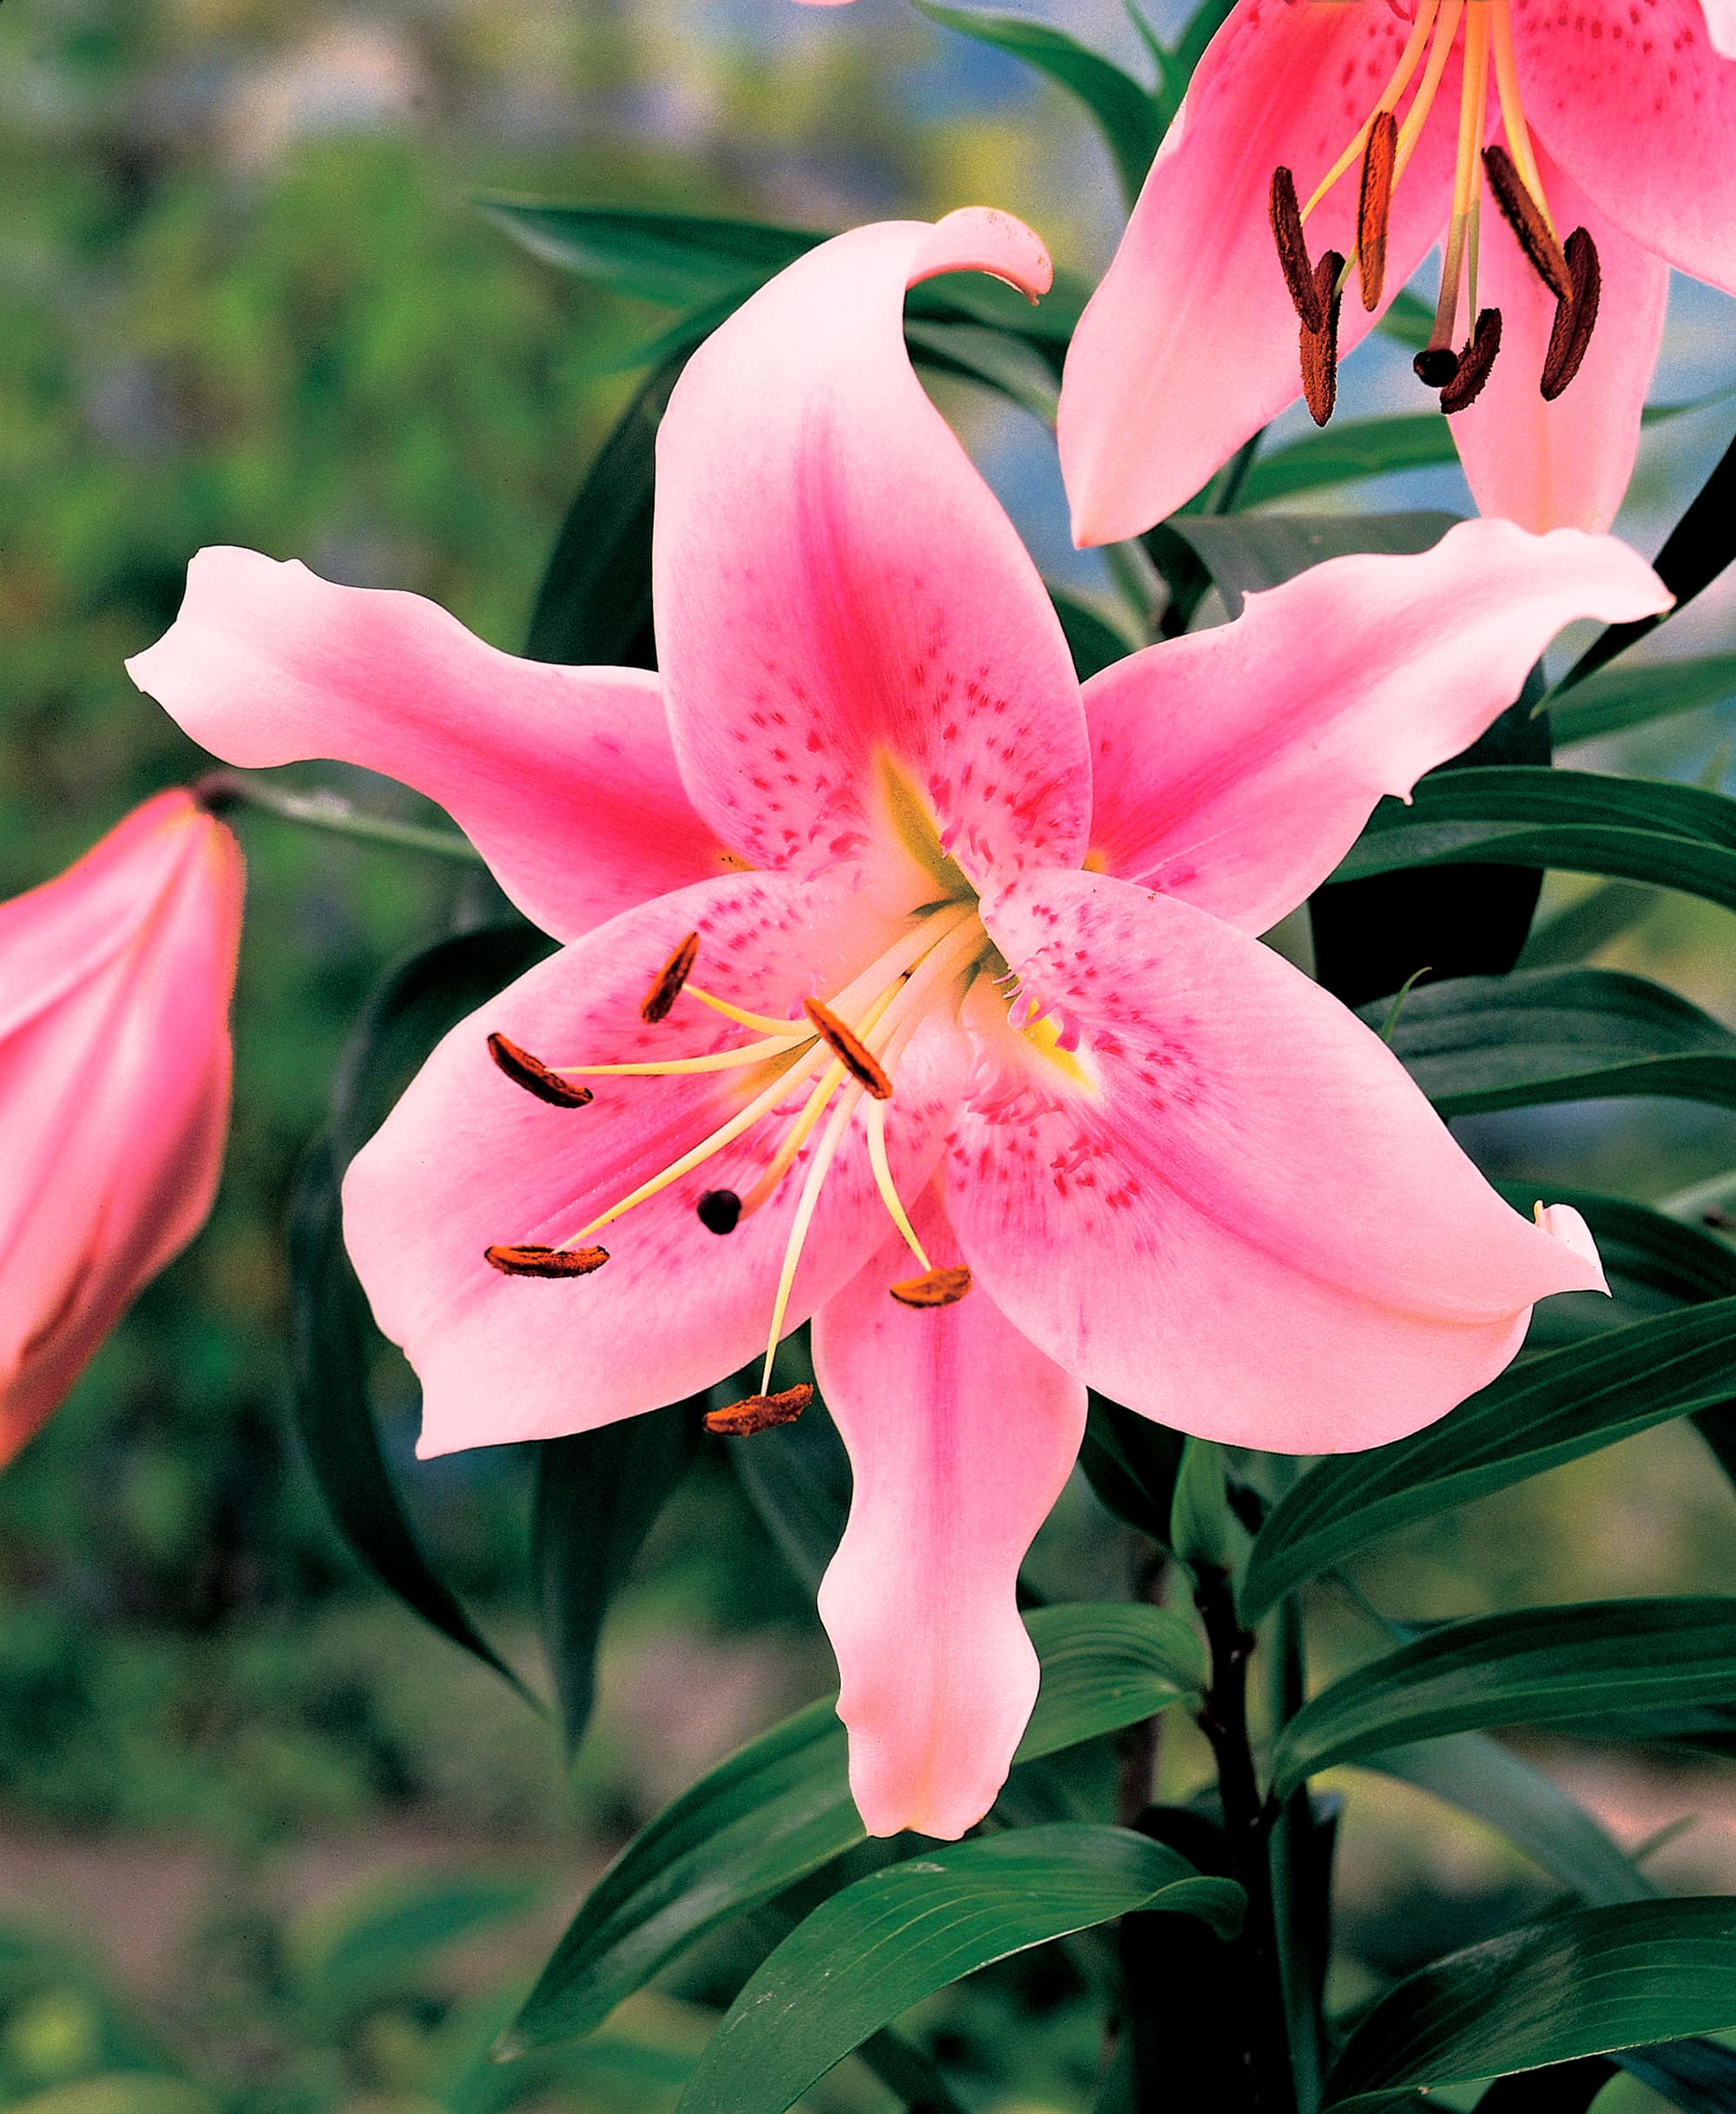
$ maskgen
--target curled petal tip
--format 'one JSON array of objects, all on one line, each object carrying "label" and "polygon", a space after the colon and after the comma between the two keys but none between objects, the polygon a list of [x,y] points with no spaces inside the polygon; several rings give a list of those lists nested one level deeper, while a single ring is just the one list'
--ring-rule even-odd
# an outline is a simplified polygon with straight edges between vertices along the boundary
[{"label": "curled petal tip", "polygon": [[983,271],[1013,286],[1034,303],[1052,287],[1053,265],[1044,243],[1025,222],[996,207],[964,207],[951,212],[936,224],[917,254],[909,275],[911,286],[939,273],[971,269]]},{"label": "curled petal tip", "polygon": [[1607,1296],[1609,1289],[1595,1241],[1585,1219],[1575,1208],[1563,1204],[1547,1205],[1540,1201],[1535,1206],[1534,1217],[1538,1227],[1584,1266],[1580,1288],[1602,1291]]}]

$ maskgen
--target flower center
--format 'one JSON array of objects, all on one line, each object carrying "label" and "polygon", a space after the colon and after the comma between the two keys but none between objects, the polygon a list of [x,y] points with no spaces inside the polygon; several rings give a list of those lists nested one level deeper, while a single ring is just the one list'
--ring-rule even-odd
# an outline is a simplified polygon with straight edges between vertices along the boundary
[{"label": "flower center", "polygon": [[[1338,303],[1353,272],[1366,310],[1375,311],[1383,293],[1391,203],[1415,152],[1456,44],[1463,44],[1460,112],[1453,188],[1438,297],[1430,339],[1412,363],[1420,379],[1440,393],[1441,408],[1450,415],[1474,402],[1491,369],[1502,338],[1499,310],[1477,306],[1478,237],[1484,180],[1527,259],[1557,300],[1556,317],[1539,381],[1542,395],[1551,401],[1568,385],[1583,359],[1596,317],[1601,280],[1595,247],[1582,227],[1561,243],[1550,214],[1523,109],[1509,0],[1417,0],[1409,36],[1370,115],[1299,206],[1293,172],[1282,166],[1273,172],[1269,210],[1279,260],[1301,325],[1300,352],[1305,394],[1316,423],[1325,425],[1335,405]],[[1358,162],[1360,172],[1354,244],[1348,260],[1329,249],[1317,263],[1310,259],[1305,227],[1311,214]],[[1484,144],[1491,71],[1505,142]],[[1471,323],[1463,346],[1455,350],[1462,296]]]},{"label": "flower center", "polygon": [[582,1079],[700,1074],[756,1068],[769,1076],[734,1113],[704,1138],[555,1248],[498,1245],[486,1250],[490,1264],[509,1275],[566,1278],[589,1274],[608,1261],[595,1238],[604,1228],[691,1174],[762,1125],[783,1123],[783,1132],[749,1189],[707,1189],[695,1208],[703,1226],[721,1236],[772,1202],[810,1139],[816,1141],[795,1204],[773,1301],[760,1394],[707,1418],[710,1428],[743,1436],[798,1415],[811,1390],[769,1393],[773,1367],[800,1259],[825,1182],[852,1123],[860,1115],[872,1178],[888,1214],[920,1266],[921,1274],[891,1287],[893,1296],[911,1307],[950,1305],[970,1290],[967,1269],[936,1267],[917,1234],[892,1177],[886,1143],[886,1110],[896,1092],[896,1069],[924,1019],[944,1003],[955,1002],[994,952],[975,902],[946,896],[911,914],[889,947],[838,991],[806,997],[798,1018],[751,1011],[694,984],[700,937],[690,934],[651,980],[640,1016],[654,1025],[694,1002],[751,1031],[751,1038],[723,1050],[622,1063],[550,1065],[496,1035],[490,1051],[504,1074],[539,1099],[565,1107],[581,1107],[593,1098]]}]

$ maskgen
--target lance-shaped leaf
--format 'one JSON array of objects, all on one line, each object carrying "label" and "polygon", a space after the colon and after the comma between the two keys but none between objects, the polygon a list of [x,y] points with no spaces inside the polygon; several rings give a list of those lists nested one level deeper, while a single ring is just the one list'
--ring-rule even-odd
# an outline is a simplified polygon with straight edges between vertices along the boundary
[{"label": "lance-shaped leaf", "polygon": [[1700,1898],[1649,1901],[1575,1910],[1451,1954],[1408,1978],[1379,2002],[1352,2034],[1327,2080],[1325,2111],[1378,2108],[1397,2095],[1736,2027],[1736,1900]]},{"label": "lance-shaped leaf", "polygon": [[[1736,556],[1736,438],[1732,442],[1667,538],[1654,564],[1658,575],[1676,597],[1678,611],[1710,583]],[[1586,679],[1664,621],[1664,614],[1609,628],[1595,639],[1564,680],[1563,689]]]},{"label": "lance-shaped leaf", "polygon": [[[1387,1039],[1439,1112],[1446,1116],[1595,1097],[1660,1096],[1736,1107],[1736,1035],[1684,998],[1642,978],[1606,970],[1577,968],[1462,978],[1419,986],[1407,996]],[[1378,1001],[1361,1013],[1378,1031],[1384,1010]]]},{"label": "lance-shaped leaf", "polygon": [[598,1643],[608,1608],[668,1497],[696,1455],[702,1427],[703,1403],[681,1404],[592,1431],[538,1443],[531,1554],[544,1643],[569,1748],[577,1748],[591,1714]]},{"label": "lance-shaped leaf", "polygon": [[1353,553],[1417,554],[1434,547],[1458,517],[1441,511],[1417,511],[1375,515],[1177,516],[1151,534],[1152,550],[1161,566],[1165,551],[1178,539],[1192,552],[1221,594],[1230,617],[1240,614],[1246,595],[1273,587],[1328,559]]},{"label": "lance-shaped leaf", "polygon": [[1363,1759],[1358,1766],[1413,1786],[1497,1829],[1571,1891],[1595,1906],[1651,1898],[1657,1891],[1645,1874],[1595,1821],[1548,1775],[1492,1738],[1476,1733],[1463,1733],[1404,1747],[1395,1747]]},{"label": "lance-shaped leaf", "polygon": [[1446,772],[1421,780],[1410,805],[1384,800],[1333,879],[1338,882],[1409,866],[1471,862],[1504,864],[1602,874],[1687,892],[1736,909],[1736,804],[1723,795],[1686,786],[1523,765]]},{"label": "lance-shaped leaf", "polygon": [[779,2114],[858,2044],[927,1995],[996,1959],[1134,1911],[1174,1910],[1198,1917],[1221,1939],[1233,1934],[1240,1923],[1241,1891],[1228,1880],[1200,1875],[1174,1852],[1130,1831],[1064,1822],[941,1847],[865,1878],[821,1904],[751,1977],[702,2056],[681,2103],[681,2114]]},{"label": "lance-shaped leaf", "polygon": [[1245,510],[1318,489],[1391,472],[1451,463],[1456,454],[1450,425],[1437,412],[1428,411],[1332,424],[1320,432],[1286,445],[1255,458],[1239,494],[1239,505]]},{"label": "lance-shaped leaf", "polygon": [[1440,1625],[1335,1682],[1305,1705],[1283,1729],[1272,1763],[1276,1788],[1285,1796],[1318,1770],[1380,1753],[1384,1748],[1470,1730],[1591,1719],[1611,1711],[1736,1702],[1736,1599],[1683,1597],[1630,1599],[1529,1609]]},{"label": "lance-shaped leaf", "polygon": [[1157,97],[1120,68],[1064,33],[1025,16],[993,14],[940,3],[940,0],[913,0],[929,19],[1018,58],[1070,91],[1088,109],[1111,151],[1128,203],[1136,199],[1160,142],[1163,121]]},{"label": "lance-shaped leaf", "polygon": [[1736,697],[1736,652],[1723,652],[1673,661],[1632,663],[1618,661],[1581,683],[1553,692],[1544,701],[1559,743],[1594,739],[1670,715],[1724,704]]},{"label": "lance-shaped leaf", "polygon": [[1724,1402],[1736,1383],[1736,1299],[1723,1299],[1621,1328],[1517,1365],[1439,1422],[1389,1447],[1327,1459],[1305,1474],[1277,1505],[1256,1538],[1240,1598],[1245,1620],[1258,1620],[1284,1592],[1383,1534],[1440,1513],[1671,1419]]},{"label": "lance-shaped leaf", "polygon": [[[619,2001],[707,1933],[814,1872],[865,1840],[847,1787],[845,1736],[830,1699],[816,1702],[740,1749],[666,1808],[630,1843],[587,1899],[529,1996],[506,2042],[509,2052],[591,2031]],[[1038,1702],[1016,1758],[1029,1761],[1126,1725],[1200,1692],[1207,1674],[1198,1635],[1176,1616],[1147,1607],[1074,1605],[1036,1610],[1026,1619],[1043,1669]]]},{"label": "lance-shaped leaf", "polygon": [[309,1149],[293,1200],[289,1247],[292,1411],[316,1484],[345,1542],[359,1562],[416,1613],[525,1692],[517,1676],[484,1638],[424,1554],[387,1459],[372,1400],[368,1368],[378,1339],[343,1247],[339,1185],[349,1160],[373,1132],[431,1049],[451,1026],[549,952],[551,942],[526,925],[502,925],[441,941],[401,965],[379,985],[352,1034],[333,1082],[330,1135]]}]

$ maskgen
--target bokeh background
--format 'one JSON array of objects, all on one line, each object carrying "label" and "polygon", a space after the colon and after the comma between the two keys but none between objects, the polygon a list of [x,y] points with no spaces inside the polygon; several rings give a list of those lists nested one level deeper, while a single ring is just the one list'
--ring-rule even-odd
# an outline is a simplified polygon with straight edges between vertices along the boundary
[{"label": "bokeh background", "polygon": [[[819,227],[991,201],[1022,213],[1075,272],[1100,270],[1120,224],[1109,159],[1063,95],[893,0],[835,12],[753,0],[8,0],[0,38],[0,894],[45,879],[145,794],[201,766],[122,668],[172,619],[187,556],[206,543],[245,543],[350,582],[428,593],[498,645],[519,647],[545,553],[588,459],[634,385],[631,354],[666,319],[583,287],[516,247],[476,201],[497,192],[753,214]],[[703,1462],[661,1522],[607,1634],[600,1712],[577,1765],[506,1688],[389,1601],[344,1556],[286,1432],[283,1205],[347,1025],[385,965],[477,912],[451,867],[242,816],[251,885],[239,1014],[236,1129],[224,1194],[208,1232],[148,1294],[56,1421],[0,1478],[0,2103],[61,2109],[496,2105],[477,2053],[612,1847],[708,1762],[831,1679],[810,1605],[719,1461]],[[1685,1431],[1668,1427],[1373,1551],[1358,1577],[1381,1606],[1423,1616],[1572,1594],[1736,1586],[1731,1495]],[[1630,1102],[1463,1125],[1492,1168],[1661,1198],[1736,1171],[1736,1118]],[[1424,1801],[1359,1779],[1345,1871],[1372,1946],[1428,1946],[1422,1903],[1535,1894],[1535,1874]],[[533,1672],[523,1465],[509,1452],[415,1465],[409,1387],[386,1373],[398,1464],[440,1564]],[[1038,1968],[966,1992],[937,2026],[1004,2110],[1085,2106],[1097,2050],[1078,1992]],[[1679,285],[1658,400],[1713,402],[1650,430],[1624,530],[1651,551],[1736,426],[1732,305]],[[1698,1885],[1736,1886],[1736,1804],[1726,1780],[1580,1752],[1549,1759],[1628,1844],[1698,1814],[1658,1855]],[[546,2092],[560,2107],[664,2106],[731,1963],[710,1957]],[[963,392],[945,399],[1048,570],[1089,594],[1101,576],[1068,547],[1050,442],[1031,418]],[[1736,959],[1719,912],[1646,897],[1597,958],[1653,974],[1736,1023]],[[1736,701],[1575,759],[1730,786]],[[1082,1486],[1039,1544],[1034,1573],[1055,1593],[1118,1592],[1128,1553]],[[1353,412],[1414,407],[1404,354],[1374,339],[1347,365],[1343,397]],[[1456,471],[1345,491],[1345,505],[1470,504]],[[1111,0],[1033,9],[1129,58],[1133,33]],[[183,2099],[135,2099],[89,2079],[146,2060],[184,2074]],[[1712,592],[1663,650],[1736,643],[1730,596]],[[293,774],[404,813],[404,797],[352,774]],[[1044,2022],[1013,2054],[1003,2028],[1016,1994]],[[845,2066],[823,2104],[886,2104]],[[1201,1767],[1185,1731],[1164,1749],[1173,1788]]]}]

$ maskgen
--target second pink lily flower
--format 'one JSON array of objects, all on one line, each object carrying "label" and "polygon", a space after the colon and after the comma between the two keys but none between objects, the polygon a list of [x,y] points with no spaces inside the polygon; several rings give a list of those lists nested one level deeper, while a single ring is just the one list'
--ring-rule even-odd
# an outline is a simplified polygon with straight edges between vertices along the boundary
[{"label": "second pink lily flower", "polygon": [[[513,662],[413,597],[346,589],[244,550],[201,555],[179,622],[133,671],[197,739],[243,766],[335,755],[391,772],[446,803],[523,909],[567,945],[445,1039],[348,1177],[347,1239],[377,1314],[424,1383],[424,1452],[572,1432],[648,1411],[718,1382],[812,1315],[815,1366],[854,1463],[853,1509],[820,1603],[839,1661],[854,1793],[869,1828],[957,1835],[994,1799],[1033,1702],[1038,1672],[1014,1597],[1017,1564],[1075,1460],[1090,1386],[1180,1429],[1281,1452],[1366,1447],[1437,1419],[1512,1358],[1535,1300],[1602,1282],[1582,1227],[1517,1215],[1487,1185],[1380,1039],[1256,938],[1333,870],[1382,794],[1399,792],[1489,725],[1565,622],[1637,618],[1668,599],[1642,561],[1611,540],[1470,523],[1424,556],[1341,559],[1251,603],[1240,622],[1137,654],[1081,688],[1044,586],[1008,520],[914,377],[901,336],[904,289],[929,274],[975,267],[1040,293],[1049,260],[1019,222],[976,211],[859,229],[818,248],[755,296],[693,359],[660,439],[654,582],[661,675]],[[800,1407],[769,1386],[720,1423],[746,1430]]]},{"label": "second pink lily flower", "polygon": [[[1531,527],[1608,528],[1628,486],[1663,326],[1670,267],[1736,293],[1736,7],[1722,0],[1240,0],[1202,58],[1111,267],[1075,335],[1061,396],[1060,442],[1077,540],[1094,544],[1137,534],[1188,500],[1241,444],[1302,393],[1301,364],[1310,346],[1274,243],[1274,175],[1284,170],[1297,194],[1286,246],[1304,306],[1309,268],[1343,283],[1338,349],[1364,337],[1437,240],[1444,244],[1435,352],[1421,365],[1437,387],[1464,366],[1450,428],[1478,508]],[[1325,414],[1328,362],[1316,337],[1312,398]]]}]

